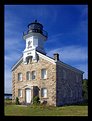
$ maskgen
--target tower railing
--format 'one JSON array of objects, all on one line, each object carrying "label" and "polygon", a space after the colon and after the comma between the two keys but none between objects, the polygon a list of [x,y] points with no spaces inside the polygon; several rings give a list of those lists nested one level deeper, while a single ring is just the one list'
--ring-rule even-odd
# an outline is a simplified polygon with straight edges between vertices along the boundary
[{"label": "tower railing", "polygon": [[39,33],[46,37],[48,37],[48,33],[44,30],[36,29],[33,29],[23,32],[23,36],[24,36],[31,33]]}]

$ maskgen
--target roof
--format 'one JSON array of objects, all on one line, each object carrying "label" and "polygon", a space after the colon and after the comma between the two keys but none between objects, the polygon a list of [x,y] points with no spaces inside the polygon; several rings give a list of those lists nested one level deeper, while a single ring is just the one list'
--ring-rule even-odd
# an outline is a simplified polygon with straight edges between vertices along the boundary
[{"label": "roof", "polygon": [[[60,61],[57,61],[50,57],[41,53],[37,51],[37,54],[42,58],[54,64],[56,64],[64,67],[72,70],[73,71],[83,74],[84,72],[74,67],[63,62],[59,60]],[[23,60],[23,55],[17,62],[17,63],[13,65],[12,70],[13,71]]]}]

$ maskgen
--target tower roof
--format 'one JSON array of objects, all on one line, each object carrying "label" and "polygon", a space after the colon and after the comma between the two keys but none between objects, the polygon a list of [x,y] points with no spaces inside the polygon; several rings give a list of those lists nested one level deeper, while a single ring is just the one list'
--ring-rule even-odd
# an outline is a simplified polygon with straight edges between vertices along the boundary
[{"label": "tower roof", "polygon": [[28,29],[30,25],[34,24],[39,25],[43,28],[43,25],[36,20],[38,19],[35,19],[35,21],[29,24],[28,25]]},{"label": "tower roof", "polygon": [[44,30],[43,29],[43,25],[36,20],[35,21],[29,24],[28,25],[28,31],[23,32],[23,37],[26,35],[31,34],[29,35],[36,33],[34,34],[39,33],[47,39],[48,37],[48,33]]}]

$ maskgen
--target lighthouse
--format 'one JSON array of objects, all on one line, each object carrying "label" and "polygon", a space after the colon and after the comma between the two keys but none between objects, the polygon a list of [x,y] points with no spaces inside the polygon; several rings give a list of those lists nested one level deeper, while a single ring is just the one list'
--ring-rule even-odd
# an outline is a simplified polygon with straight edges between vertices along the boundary
[{"label": "lighthouse", "polygon": [[26,42],[26,46],[23,52],[23,60],[24,64],[27,64],[31,61],[37,62],[38,60],[37,51],[45,55],[46,55],[46,53],[44,49],[44,44],[48,37],[48,36],[47,32],[43,30],[43,25],[36,20],[35,21],[29,24],[28,25],[28,30],[27,31],[23,33],[23,38]]}]

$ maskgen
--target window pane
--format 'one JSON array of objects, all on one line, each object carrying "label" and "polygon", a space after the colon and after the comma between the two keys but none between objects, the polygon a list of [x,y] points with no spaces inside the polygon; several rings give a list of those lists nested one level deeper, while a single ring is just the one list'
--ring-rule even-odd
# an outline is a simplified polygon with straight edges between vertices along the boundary
[{"label": "window pane", "polygon": [[47,89],[46,88],[42,88],[42,97],[46,98],[47,96]]},{"label": "window pane", "polygon": [[46,79],[47,77],[47,73],[46,69],[42,69],[41,71],[41,75],[42,79]]},{"label": "window pane", "polygon": [[30,72],[27,72],[27,80],[30,80]]},{"label": "window pane", "polygon": [[18,91],[18,97],[22,97],[22,90],[20,88]]},{"label": "window pane", "polygon": [[36,78],[36,72],[34,71],[32,71],[32,80]]},{"label": "window pane", "polygon": [[18,81],[22,81],[22,73],[18,73]]}]

